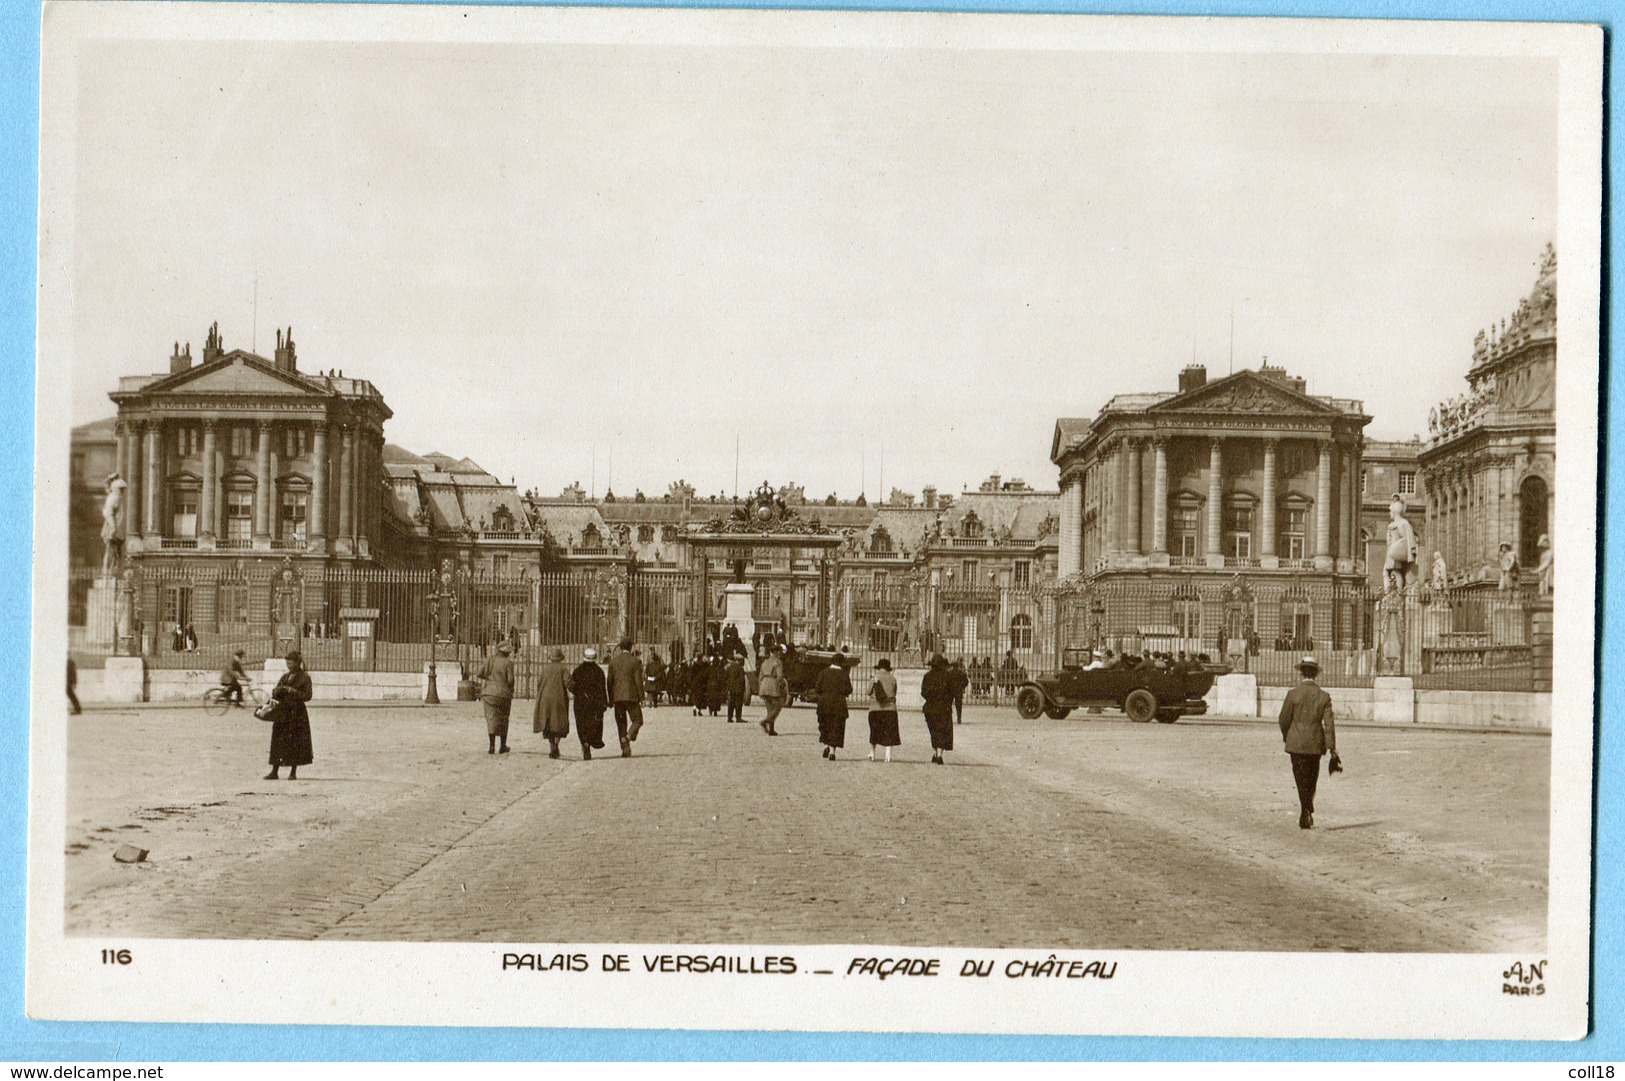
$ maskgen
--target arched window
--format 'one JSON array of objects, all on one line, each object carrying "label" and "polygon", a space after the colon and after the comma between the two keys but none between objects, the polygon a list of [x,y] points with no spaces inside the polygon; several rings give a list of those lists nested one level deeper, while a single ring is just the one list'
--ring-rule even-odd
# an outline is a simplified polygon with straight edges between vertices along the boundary
[{"label": "arched window", "polygon": [[870,537],[870,552],[874,555],[890,555],[893,551],[892,540],[884,526],[879,526]]},{"label": "arched window", "polygon": [[1033,648],[1033,622],[1031,616],[1024,614],[1017,614],[1012,618],[1010,626],[1010,649],[1026,650]]},{"label": "arched window", "polygon": [[1520,566],[1533,568],[1538,565],[1540,555],[1538,543],[1541,536],[1548,533],[1548,488],[1542,477],[1531,475],[1521,485],[1519,491],[1520,502],[1518,548]]},{"label": "arched window", "polygon": [[603,543],[602,537],[595,524],[589,523],[581,530],[581,546],[587,549],[601,547]]},{"label": "arched window", "polygon": [[653,526],[645,524],[638,527],[638,541],[641,543],[653,543],[655,532]]},{"label": "arched window", "polygon": [[968,539],[982,538],[985,534],[985,527],[974,511],[969,511],[962,522],[962,536]]}]

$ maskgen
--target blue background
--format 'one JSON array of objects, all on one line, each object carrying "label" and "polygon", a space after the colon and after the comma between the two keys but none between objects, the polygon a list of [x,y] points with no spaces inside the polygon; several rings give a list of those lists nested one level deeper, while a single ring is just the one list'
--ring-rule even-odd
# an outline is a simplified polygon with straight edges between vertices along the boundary
[{"label": "blue background", "polygon": [[[0,345],[9,392],[0,398],[0,558],[11,572],[0,576],[0,625],[14,629],[13,648],[0,655],[0,702],[6,703],[0,749],[0,939],[10,947],[0,951],[0,1061],[59,1061],[115,1058],[134,1061],[271,1059],[410,1060],[621,1059],[1061,1059],[1104,1060],[1170,1059],[1565,1060],[1596,1062],[1625,1059],[1625,1003],[1622,999],[1621,842],[1620,744],[1605,724],[1598,731],[1593,1035],[1579,1043],[920,1036],[307,1026],[187,1025],[34,1022],[23,1015],[29,674],[28,636],[32,555],[33,441],[40,7],[24,0],[0,0]],[[1620,160],[1610,74],[1617,49],[1611,4],[1484,0],[1473,3],[1252,2],[1228,3],[984,3],[962,0],[934,3],[839,2],[673,5],[707,6],[1452,19],[1600,22],[1607,31],[1606,173]],[[1607,328],[1615,309],[1611,186],[1605,176],[1602,476],[1606,490],[1618,491],[1625,455],[1610,437],[1625,400],[1609,384],[1611,341]],[[1600,551],[1599,716],[1606,718],[1620,702],[1619,678],[1607,665],[1619,645],[1620,554],[1603,545]],[[1604,538],[1621,524],[1622,510],[1606,493],[1599,504]]]}]

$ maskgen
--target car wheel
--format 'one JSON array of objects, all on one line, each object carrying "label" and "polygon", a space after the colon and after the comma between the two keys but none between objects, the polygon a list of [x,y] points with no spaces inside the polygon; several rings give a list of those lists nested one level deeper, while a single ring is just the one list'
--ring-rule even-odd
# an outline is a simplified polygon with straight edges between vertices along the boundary
[{"label": "car wheel", "polygon": [[1071,712],[1071,708],[1049,707],[1044,711],[1046,716],[1051,719],[1058,720],[1065,719]]},{"label": "car wheel", "polygon": [[1176,710],[1165,709],[1157,711],[1155,718],[1157,722],[1165,724],[1171,724],[1177,722],[1181,714]]},{"label": "car wheel", "polygon": [[1016,698],[1016,706],[1018,713],[1022,718],[1030,720],[1037,718],[1047,710],[1042,693],[1036,687],[1023,687],[1018,692]]},{"label": "car wheel", "polygon": [[1158,702],[1154,693],[1144,688],[1137,688],[1129,693],[1124,700],[1123,709],[1128,718],[1137,723],[1149,723],[1158,712]]}]

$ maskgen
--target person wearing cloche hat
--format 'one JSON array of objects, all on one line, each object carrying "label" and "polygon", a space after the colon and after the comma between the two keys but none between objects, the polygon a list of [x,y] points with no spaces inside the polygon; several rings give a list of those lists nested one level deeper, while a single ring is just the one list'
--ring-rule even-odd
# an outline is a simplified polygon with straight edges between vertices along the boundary
[{"label": "person wearing cloche hat", "polygon": [[505,639],[497,643],[495,653],[485,659],[478,673],[481,684],[480,694],[487,725],[489,754],[497,754],[500,740],[500,754],[509,753],[508,738],[514,681],[514,669],[510,642]]},{"label": "person wearing cloche hat", "polygon": [[1301,682],[1289,690],[1283,702],[1279,720],[1285,752],[1289,755],[1300,804],[1299,825],[1301,829],[1312,829],[1315,797],[1321,756],[1330,753],[1329,773],[1340,772],[1342,767],[1337,751],[1331,697],[1315,682],[1321,666],[1313,656],[1304,655],[1297,666],[1302,677]]},{"label": "person wearing cloche hat", "polygon": [[593,749],[603,749],[603,716],[609,705],[608,685],[603,669],[597,664],[597,651],[591,647],[584,651],[584,659],[571,674],[570,685],[578,739],[581,743],[584,760],[591,760]]}]

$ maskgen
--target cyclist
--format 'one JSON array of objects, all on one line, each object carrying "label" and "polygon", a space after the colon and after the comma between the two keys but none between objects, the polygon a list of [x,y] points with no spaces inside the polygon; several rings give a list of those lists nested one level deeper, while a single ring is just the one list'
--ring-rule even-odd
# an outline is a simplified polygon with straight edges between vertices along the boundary
[{"label": "cyclist", "polygon": [[251,682],[245,670],[243,660],[246,651],[240,648],[235,650],[227,665],[220,673],[220,683],[225,689],[227,701],[240,708],[244,705],[244,684]]}]

